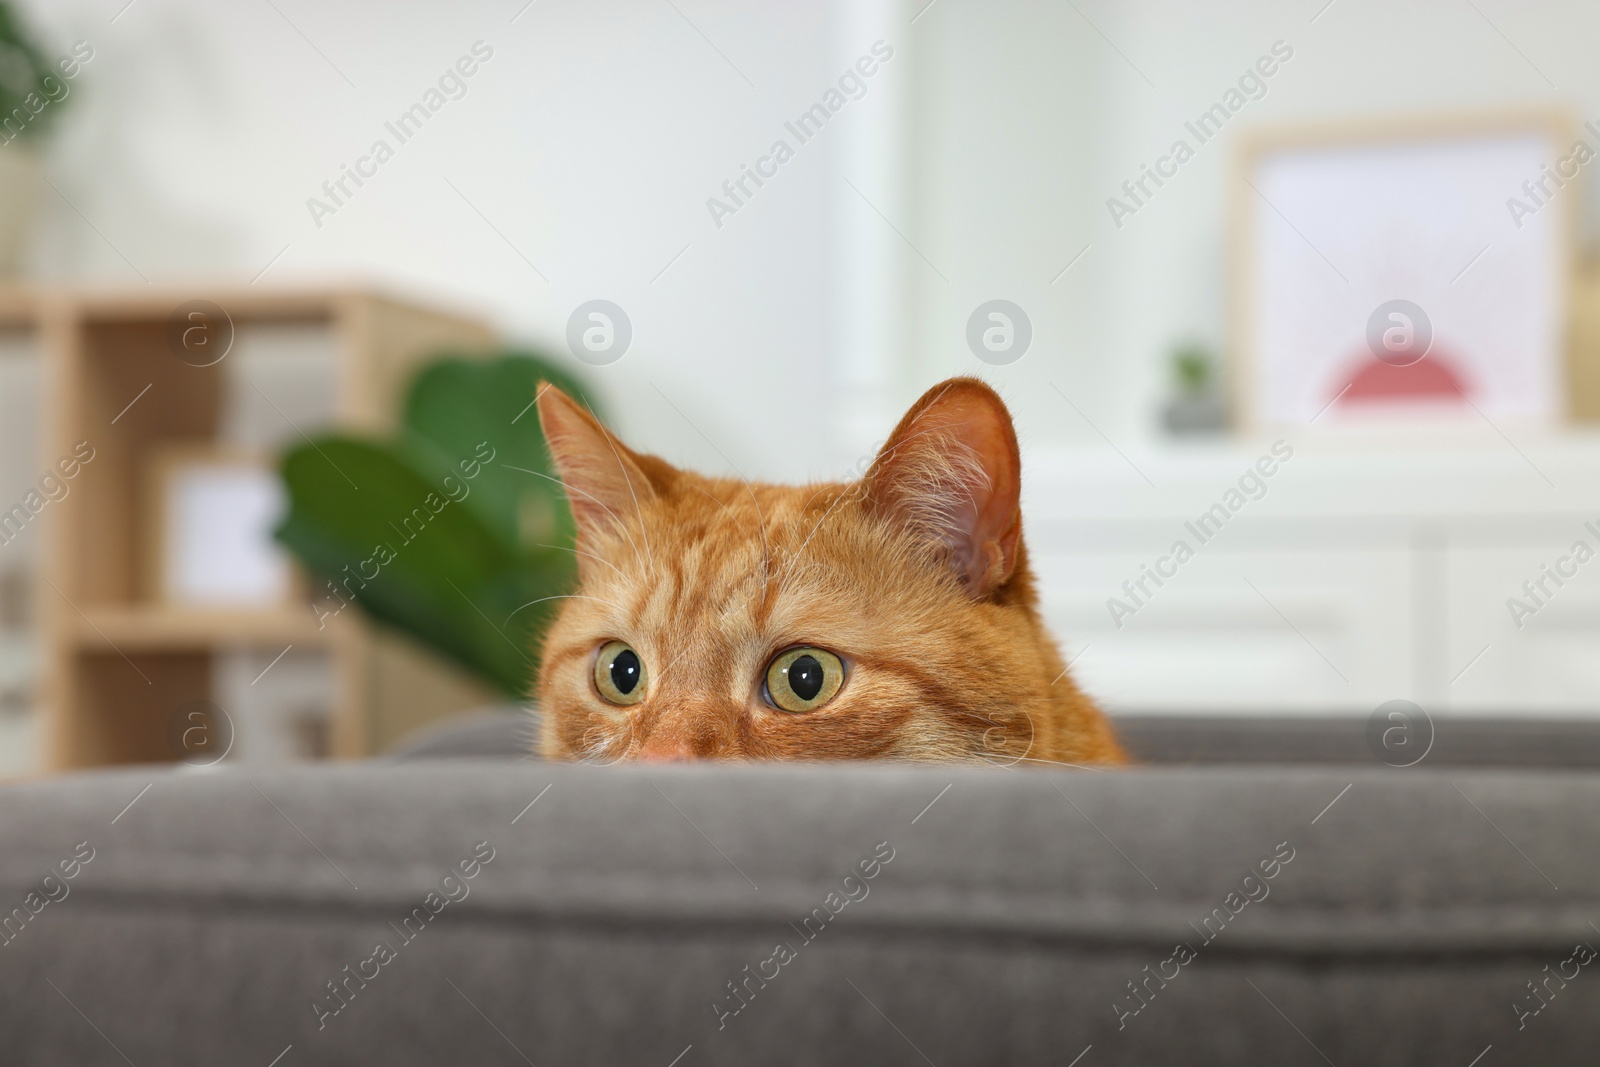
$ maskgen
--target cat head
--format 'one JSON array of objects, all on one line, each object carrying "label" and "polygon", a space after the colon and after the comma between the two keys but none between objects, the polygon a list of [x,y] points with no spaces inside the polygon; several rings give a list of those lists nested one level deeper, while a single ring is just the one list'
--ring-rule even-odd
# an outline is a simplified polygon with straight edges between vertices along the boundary
[{"label": "cat head", "polygon": [[908,411],[860,482],[787,487],[697,475],[627,448],[584,409],[554,387],[543,387],[538,402],[541,423],[576,520],[580,586],[559,613],[544,640],[539,692],[545,757],[597,761],[718,758],[839,760],[863,758],[1015,761],[1036,747],[1040,728],[1056,729],[1060,700],[1076,693],[1053,686],[1064,670],[1038,616],[1022,540],[1019,449],[1009,414],[996,392],[976,379],[957,377],[930,390]]}]

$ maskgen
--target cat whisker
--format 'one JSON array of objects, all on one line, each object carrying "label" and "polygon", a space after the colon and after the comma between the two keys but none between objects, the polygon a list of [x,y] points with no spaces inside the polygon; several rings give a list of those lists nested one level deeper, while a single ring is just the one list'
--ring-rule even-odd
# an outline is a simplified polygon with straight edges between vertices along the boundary
[{"label": "cat whisker", "polygon": [[699,485],[693,485],[694,490],[695,489],[719,505],[719,510],[725,510],[729,507],[728,503],[721,500]]},{"label": "cat whisker", "polygon": [[[577,762],[595,766],[610,766],[621,761],[626,756],[633,743],[630,735],[621,752],[613,758],[603,761],[603,757],[609,755],[609,751],[623,735],[619,734],[609,738],[601,736],[584,746],[575,757]],[[585,733],[585,738],[600,731],[598,726]],[[631,735],[631,728],[627,732]]]},{"label": "cat whisker", "polygon": [[609,561],[596,554],[584,551],[572,546],[558,545],[539,543],[536,547],[569,551],[577,555],[583,556],[609,567],[620,576],[626,579],[627,575]]},{"label": "cat whisker", "polygon": [[764,552],[763,581],[764,588],[771,571],[771,556],[770,545],[767,539],[763,512],[750,481],[707,436],[653,383],[652,388],[688,423],[739,476],[756,507],[758,517],[757,530],[761,537]]},{"label": "cat whisker", "polygon": [[798,510],[800,514],[804,514],[805,511],[818,496],[834,487],[825,483],[819,485],[811,494],[801,506]]},{"label": "cat whisker", "polygon": [[[503,463],[500,466],[510,469],[544,478],[560,486],[569,494],[576,492],[601,507],[609,516],[619,531],[627,538],[637,558],[639,555],[639,548],[625,522],[608,506],[590,493],[570,485],[561,479],[533,470]],[[640,558],[641,566],[645,561]],[[653,559],[651,572],[653,575]]]},{"label": "cat whisker", "polygon": [[751,485],[748,479],[735,468],[743,481],[757,512],[757,528],[762,540],[763,550],[762,580],[764,595],[772,572],[772,562],[770,545],[768,541],[763,511]]},{"label": "cat whisker", "polygon": [[1066,761],[1052,760],[1024,756],[1022,757],[998,757],[1008,761],[1037,763],[1058,766],[1063,766],[1098,773],[1107,773],[1105,769],[1090,765],[1071,763]]},{"label": "cat whisker", "polygon": [[504,625],[508,626],[512,618],[521,611],[537,604],[556,599],[587,599],[597,601],[620,611],[613,602],[596,597],[579,594],[563,594],[539,598],[522,605],[507,616]]},{"label": "cat whisker", "polygon": [[[638,498],[626,465],[618,452],[615,440],[609,431],[605,431],[604,437],[609,446],[629,488],[630,494],[633,500],[636,515],[639,510]],[[649,574],[655,577],[655,567],[646,523],[640,523],[640,532],[645,544],[646,554],[649,559]],[[599,421],[592,408],[585,399],[585,406],[589,408],[590,415]]]}]

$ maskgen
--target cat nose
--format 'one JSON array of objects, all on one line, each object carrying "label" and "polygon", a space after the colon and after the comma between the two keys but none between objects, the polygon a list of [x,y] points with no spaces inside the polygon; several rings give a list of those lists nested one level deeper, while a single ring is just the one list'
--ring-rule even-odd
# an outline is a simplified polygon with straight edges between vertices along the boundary
[{"label": "cat nose", "polygon": [[684,763],[693,761],[698,757],[686,742],[676,738],[663,738],[658,736],[650,738],[639,750],[636,757],[640,762],[657,763]]},{"label": "cat nose", "polygon": [[685,763],[728,756],[729,750],[726,741],[714,733],[692,727],[684,728],[677,724],[660,724],[645,737],[635,756],[639,761],[654,763]]},{"label": "cat nose", "polygon": [[672,699],[668,708],[641,724],[643,737],[635,756],[640,761],[656,763],[675,763],[695,761],[729,755],[733,739],[726,724],[735,713],[727,708],[692,697]]}]

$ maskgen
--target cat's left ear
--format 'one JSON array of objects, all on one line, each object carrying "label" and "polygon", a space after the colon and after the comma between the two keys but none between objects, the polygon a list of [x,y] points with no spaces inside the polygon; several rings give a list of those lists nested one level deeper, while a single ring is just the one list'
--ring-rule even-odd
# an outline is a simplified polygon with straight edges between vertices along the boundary
[{"label": "cat's left ear", "polygon": [[633,515],[641,504],[655,496],[651,481],[639,465],[639,460],[587,410],[553,385],[542,384],[536,398],[541,425],[556,469],[567,492],[580,541],[623,531],[626,517]]},{"label": "cat's left ear", "polygon": [[975,598],[986,598],[1013,575],[1020,550],[1020,455],[1011,416],[997,392],[977,378],[961,377],[946,381],[925,393],[901,420],[865,478],[868,507],[935,543],[946,554],[964,585]]}]

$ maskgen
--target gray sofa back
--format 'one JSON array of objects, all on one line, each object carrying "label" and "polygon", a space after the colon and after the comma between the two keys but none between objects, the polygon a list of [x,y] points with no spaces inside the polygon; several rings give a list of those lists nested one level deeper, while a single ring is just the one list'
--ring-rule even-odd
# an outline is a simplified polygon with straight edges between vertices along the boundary
[{"label": "gray sofa back", "polygon": [[1578,773],[1368,768],[1146,768],[1114,773],[866,766],[592,768],[509,761],[444,760],[239,773],[136,769],[40,782],[0,791],[0,907],[17,907],[0,948],[0,1032],[5,1064],[658,1064],[1238,1064],[1470,1064],[1591,1063],[1600,981],[1582,946],[1600,944],[1600,777]]}]

